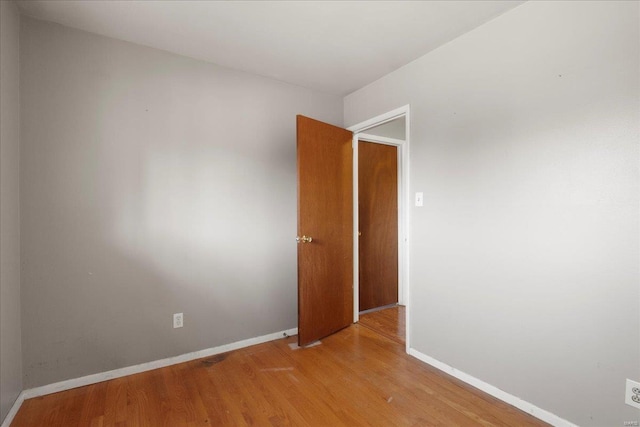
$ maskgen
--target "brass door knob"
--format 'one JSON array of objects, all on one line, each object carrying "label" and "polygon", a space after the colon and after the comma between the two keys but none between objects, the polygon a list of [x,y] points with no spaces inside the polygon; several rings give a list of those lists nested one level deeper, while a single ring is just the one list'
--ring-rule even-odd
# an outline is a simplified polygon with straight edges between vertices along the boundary
[{"label": "brass door knob", "polygon": [[297,244],[298,243],[311,243],[313,239],[311,236],[307,236],[303,235],[302,237],[296,237]]}]

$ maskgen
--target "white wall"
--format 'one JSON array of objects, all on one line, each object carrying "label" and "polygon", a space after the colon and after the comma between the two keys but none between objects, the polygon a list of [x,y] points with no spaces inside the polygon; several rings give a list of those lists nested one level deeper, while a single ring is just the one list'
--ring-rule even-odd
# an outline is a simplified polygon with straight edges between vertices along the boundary
[{"label": "white wall", "polygon": [[1,1],[0,6],[0,422],[4,419],[22,389],[21,319],[20,308],[20,197],[19,193],[20,119],[20,99],[19,90],[20,82],[19,49],[20,17],[17,8],[13,2]]},{"label": "white wall", "polygon": [[639,184],[639,2],[572,2],[528,2],[345,98],[345,126],[350,126],[405,104],[411,104],[411,192],[424,191],[425,207],[411,209],[411,344],[416,350],[582,426],[616,426],[628,420],[640,420],[640,412],[624,404],[624,378],[640,379]]},{"label": "white wall", "polygon": [[365,134],[387,137],[402,140],[406,140],[406,121],[405,117],[402,117],[383,124],[366,130]]},{"label": "white wall", "polygon": [[[24,17],[22,35],[22,115],[23,325],[25,388],[168,357],[295,327],[297,322],[295,114],[303,114],[341,126],[343,99],[160,51]],[[184,328],[172,330],[172,313],[184,312]]]}]

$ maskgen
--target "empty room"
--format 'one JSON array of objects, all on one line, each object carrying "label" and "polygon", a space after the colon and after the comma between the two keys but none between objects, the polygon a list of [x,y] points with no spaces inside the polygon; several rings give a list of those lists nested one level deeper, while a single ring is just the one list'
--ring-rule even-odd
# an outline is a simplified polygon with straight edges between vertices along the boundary
[{"label": "empty room", "polygon": [[2,426],[574,426],[597,427],[640,426],[640,1],[224,1],[0,0],[0,421]]}]

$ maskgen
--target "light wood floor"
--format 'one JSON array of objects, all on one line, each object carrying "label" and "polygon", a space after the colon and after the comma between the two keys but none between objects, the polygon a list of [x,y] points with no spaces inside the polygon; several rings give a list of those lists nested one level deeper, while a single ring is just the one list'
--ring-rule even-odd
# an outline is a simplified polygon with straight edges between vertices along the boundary
[{"label": "light wood floor", "polygon": [[404,346],[370,328],[355,324],[323,340],[320,345],[295,349],[295,336],[211,357],[37,398],[26,400],[12,423],[12,427],[33,426],[215,426],[228,425],[287,426],[540,426],[546,424],[522,412],[460,382],[405,354]]},{"label": "light wood floor", "polygon": [[359,324],[372,330],[392,340],[404,345],[405,343],[406,328],[405,327],[406,311],[404,306],[394,306],[396,307],[387,308],[377,311],[367,313],[359,315]]}]

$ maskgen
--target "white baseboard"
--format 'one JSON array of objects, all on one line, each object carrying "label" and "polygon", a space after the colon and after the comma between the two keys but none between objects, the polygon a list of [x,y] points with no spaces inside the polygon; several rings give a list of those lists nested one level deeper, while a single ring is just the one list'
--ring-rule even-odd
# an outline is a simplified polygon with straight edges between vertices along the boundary
[{"label": "white baseboard", "polygon": [[[177,356],[123,368],[63,381],[22,391],[2,423],[1,427],[9,427],[23,402],[27,399],[97,383],[193,360],[227,352],[278,339],[286,335],[297,335],[297,328],[278,332]],[[422,353],[410,347],[408,354],[464,382],[541,420],[558,427],[577,427],[576,425],[558,416],[508,393]]]},{"label": "white baseboard", "polygon": [[521,399],[483,381],[450,366],[418,351],[413,348],[409,348],[408,354],[480,390],[543,421],[557,427],[577,427],[576,425],[552,413],[540,408],[535,405]]},{"label": "white baseboard", "polygon": [[16,400],[12,406],[1,425],[1,427],[9,427],[14,418],[25,399],[24,395],[24,391],[22,391],[18,396]]},{"label": "white baseboard", "polygon": [[113,379],[135,374],[214,355],[223,353],[282,338],[285,336],[297,335],[297,328],[286,330],[244,340],[207,349],[197,351],[177,356],[104,372],[50,384],[22,391],[0,427],[9,427],[24,400],[31,398],[89,385]]}]

